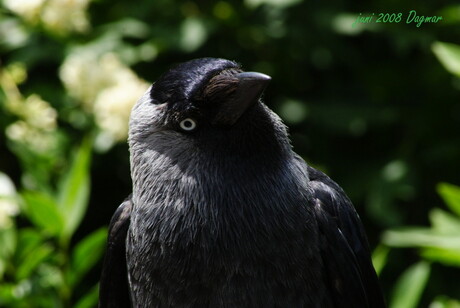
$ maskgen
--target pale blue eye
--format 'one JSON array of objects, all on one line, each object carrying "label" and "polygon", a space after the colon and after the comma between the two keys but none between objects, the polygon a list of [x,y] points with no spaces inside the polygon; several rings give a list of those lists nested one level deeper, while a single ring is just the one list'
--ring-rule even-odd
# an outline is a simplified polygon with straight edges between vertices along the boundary
[{"label": "pale blue eye", "polygon": [[197,125],[195,121],[196,120],[194,120],[190,118],[187,118],[183,120],[179,123],[180,128],[185,131],[191,131],[195,129]]}]

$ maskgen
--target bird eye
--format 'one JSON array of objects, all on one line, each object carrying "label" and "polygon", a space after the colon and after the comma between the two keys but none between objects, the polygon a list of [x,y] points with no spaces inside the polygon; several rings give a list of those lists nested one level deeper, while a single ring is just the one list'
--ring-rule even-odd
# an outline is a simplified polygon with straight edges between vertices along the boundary
[{"label": "bird eye", "polygon": [[191,131],[195,129],[197,125],[195,121],[196,120],[194,120],[190,118],[187,118],[183,120],[179,123],[180,128],[184,130],[185,131]]}]

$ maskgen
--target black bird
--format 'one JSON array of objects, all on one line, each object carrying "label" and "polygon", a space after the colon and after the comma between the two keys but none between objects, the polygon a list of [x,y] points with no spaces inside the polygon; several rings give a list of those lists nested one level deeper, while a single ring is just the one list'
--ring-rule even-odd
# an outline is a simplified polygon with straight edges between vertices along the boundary
[{"label": "black bird", "polygon": [[325,174],[309,166],[292,150],[286,128],[278,116],[260,101],[260,97],[271,77],[260,73],[245,72],[234,62],[222,59],[204,58],[180,64],[160,77],[137,103],[131,113],[129,139],[133,192],[116,211],[112,219],[100,287],[99,307],[265,307],[331,307],[376,308],[385,306],[377,277],[371,262],[368,242],[360,220],[351,202],[341,188]]}]

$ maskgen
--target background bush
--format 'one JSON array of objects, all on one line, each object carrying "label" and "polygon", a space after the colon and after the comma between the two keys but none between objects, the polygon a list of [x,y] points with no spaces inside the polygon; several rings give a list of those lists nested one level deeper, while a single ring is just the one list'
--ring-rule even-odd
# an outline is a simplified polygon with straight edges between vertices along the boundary
[{"label": "background bush", "polygon": [[[375,249],[374,260],[391,307],[459,307],[460,223],[460,175],[460,6],[457,1],[417,3],[370,1],[338,1],[334,4],[315,1],[285,0],[207,1],[131,1],[1,0],[0,9],[0,307],[93,307],[97,300],[97,284],[107,225],[114,210],[131,191],[126,134],[130,108],[153,80],[173,64],[202,56],[229,58],[240,62],[244,68],[269,74],[273,79],[265,95],[265,102],[289,124],[293,146],[309,163],[325,171],[345,189],[355,204],[368,231],[371,244]],[[416,10],[418,15],[444,17],[437,23],[405,23],[409,10]],[[400,23],[374,23],[379,13],[403,13]],[[366,17],[375,14],[372,23],[352,25],[359,13]]]}]

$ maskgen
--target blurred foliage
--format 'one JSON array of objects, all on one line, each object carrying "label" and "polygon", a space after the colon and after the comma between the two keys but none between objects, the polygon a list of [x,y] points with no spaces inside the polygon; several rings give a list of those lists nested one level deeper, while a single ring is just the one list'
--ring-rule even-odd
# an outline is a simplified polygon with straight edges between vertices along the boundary
[{"label": "blurred foliage", "polygon": [[[332,3],[296,0],[157,1],[93,0],[0,0],[0,307],[90,307],[94,305],[106,226],[115,208],[130,192],[129,162],[126,142],[127,124],[131,107],[152,81],[173,64],[193,58],[208,56],[237,60],[247,70],[261,71],[272,76],[273,80],[265,95],[265,102],[289,124],[294,149],[311,164],[324,170],[345,189],[358,209],[375,250],[373,258],[392,307],[458,307],[460,260],[458,229],[458,195],[455,187],[441,182],[459,184],[460,156],[460,6],[457,1],[428,2],[374,1],[336,1]],[[353,24],[359,15],[402,12],[406,16],[411,9],[419,15],[444,17],[439,23],[425,23],[418,27],[413,22]],[[436,207],[441,201],[432,188],[436,186],[448,209]],[[387,229],[381,243],[379,234]]]},{"label": "blurred foliage", "polygon": [[[423,227],[411,227],[407,226],[392,230],[386,231],[383,235],[383,244],[393,247],[414,247],[420,249],[420,255],[426,261],[421,261],[405,271],[398,281],[393,292],[393,299],[390,306],[392,308],[402,307],[406,308],[417,307],[419,300],[424,289],[427,285],[430,272],[430,263],[434,262],[438,262],[447,266],[460,267],[460,187],[445,183],[438,184],[438,192],[441,196],[446,204],[453,214],[439,208],[434,208],[430,210],[429,216],[431,224],[431,228]],[[449,300],[439,298],[431,305],[435,307],[455,307],[460,306],[460,301],[451,299]]]},{"label": "blurred foliage", "polygon": [[71,162],[70,167],[59,180],[56,191],[34,190],[25,189],[17,193],[13,191],[10,195],[10,202],[17,201],[24,216],[32,224],[25,226],[11,222],[0,227],[0,236],[2,247],[0,254],[0,306],[5,307],[94,307],[97,302],[97,285],[94,286],[78,299],[73,296],[77,285],[81,284],[85,275],[101,257],[107,234],[106,228],[102,227],[86,236],[71,246],[71,239],[76,229],[80,224],[88,204],[90,179],[89,178],[89,166],[91,151],[91,143],[86,140]]}]

